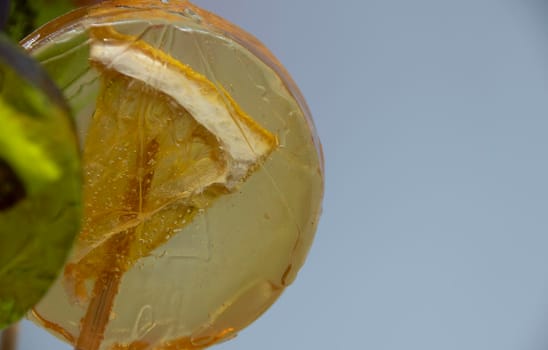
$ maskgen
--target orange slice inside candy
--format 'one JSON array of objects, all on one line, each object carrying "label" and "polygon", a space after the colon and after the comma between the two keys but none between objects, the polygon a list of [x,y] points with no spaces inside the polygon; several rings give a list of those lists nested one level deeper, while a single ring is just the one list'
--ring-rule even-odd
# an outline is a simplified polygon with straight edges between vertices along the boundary
[{"label": "orange slice inside candy", "polygon": [[84,198],[85,203],[83,228],[72,259],[65,269],[66,288],[75,301],[87,307],[76,346],[80,349],[92,350],[100,347],[122,276],[141,258],[169,240],[175,234],[184,234],[180,228],[191,222],[196,214],[205,209],[218,197],[236,190],[277,146],[277,138],[259,125],[239,107],[224,89],[165,53],[132,36],[121,34],[109,27],[91,29],[90,60],[101,73],[101,85],[95,111],[89,126],[84,149],[84,169],[85,175]]}]

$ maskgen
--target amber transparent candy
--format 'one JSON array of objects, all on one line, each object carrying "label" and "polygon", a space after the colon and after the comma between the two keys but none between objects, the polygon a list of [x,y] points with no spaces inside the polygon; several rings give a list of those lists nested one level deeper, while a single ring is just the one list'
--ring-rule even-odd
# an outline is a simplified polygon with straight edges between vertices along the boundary
[{"label": "amber transparent candy", "polygon": [[75,11],[52,22],[31,35],[22,43],[43,65],[64,92],[75,114],[84,160],[84,226],[63,275],[32,313],[30,318],[80,349],[201,349],[230,338],[262,314],[292,282],[305,259],[317,226],[323,192],[323,168],[320,146],[307,108],[295,84],[271,53],[254,38],[229,23],[185,1],[113,1]]}]

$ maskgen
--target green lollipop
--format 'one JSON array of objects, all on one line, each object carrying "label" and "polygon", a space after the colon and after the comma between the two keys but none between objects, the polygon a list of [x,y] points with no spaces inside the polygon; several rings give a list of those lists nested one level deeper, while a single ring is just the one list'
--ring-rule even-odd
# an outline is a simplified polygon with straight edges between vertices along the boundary
[{"label": "green lollipop", "polygon": [[55,278],[65,259],[79,230],[81,214],[81,182],[79,149],[72,120],[61,95],[40,69],[38,65],[8,42],[4,37],[0,36],[0,329],[16,321],[39,301]]}]

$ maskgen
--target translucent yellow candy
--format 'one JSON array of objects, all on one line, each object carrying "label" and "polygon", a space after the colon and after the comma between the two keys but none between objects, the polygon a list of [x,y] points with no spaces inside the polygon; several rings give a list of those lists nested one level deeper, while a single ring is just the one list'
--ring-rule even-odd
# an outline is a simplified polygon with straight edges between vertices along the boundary
[{"label": "translucent yellow candy", "polygon": [[320,148],[307,109],[297,89],[278,62],[260,43],[234,26],[186,2],[114,1],[74,12],[47,25],[22,43],[44,66],[62,88],[76,114],[84,161],[84,219],[82,231],[64,274],[30,316],[34,320],[81,350],[112,349],[202,349],[235,335],[268,308],[295,277],[306,256],[317,225],[323,189],[323,172]]}]

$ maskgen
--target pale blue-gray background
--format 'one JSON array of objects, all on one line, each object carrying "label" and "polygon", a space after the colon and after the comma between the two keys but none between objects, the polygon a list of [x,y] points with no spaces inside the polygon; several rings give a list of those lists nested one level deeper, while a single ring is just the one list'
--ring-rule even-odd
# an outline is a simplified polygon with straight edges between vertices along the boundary
[{"label": "pale blue-gray background", "polygon": [[[333,2],[314,0],[196,0],[197,4],[220,14],[259,37],[277,55],[293,75],[310,104],[325,150],[327,181],[324,213],[313,250],[297,281],[270,311],[233,341],[219,346],[219,350],[371,349],[376,350],[547,350],[548,346],[548,3],[538,0],[356,0]],[[23,327],[21,350],[69,349],[27,323]]]}]

